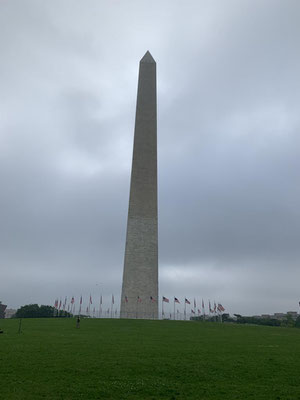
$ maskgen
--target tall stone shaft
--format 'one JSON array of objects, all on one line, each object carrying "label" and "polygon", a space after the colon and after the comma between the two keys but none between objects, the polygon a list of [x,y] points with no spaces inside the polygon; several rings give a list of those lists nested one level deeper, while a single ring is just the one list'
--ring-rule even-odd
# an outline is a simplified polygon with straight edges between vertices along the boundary
[{"label": "tall stone shaft", "polygon": [[132,166],[126,242],[122,291],[120,314],[122,318],[158,318],[158,235],[157,212],[157,115],[156,92],[156,63],[148,51],[140,61],[136,113]]}]

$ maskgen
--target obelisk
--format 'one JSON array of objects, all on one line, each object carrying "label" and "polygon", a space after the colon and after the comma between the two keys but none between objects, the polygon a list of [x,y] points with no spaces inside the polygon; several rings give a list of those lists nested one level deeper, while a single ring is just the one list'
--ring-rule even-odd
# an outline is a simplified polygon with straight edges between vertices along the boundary
[{"label": "obelisk", "polygon": [[157,114],[156,91],[156,63],[148,50],[140,62],[135,125],[133,153],[128,218],[123,277],[122,292],[120,314],[121,318],[133,318],[158,319],[158,235],[157,212]]}]

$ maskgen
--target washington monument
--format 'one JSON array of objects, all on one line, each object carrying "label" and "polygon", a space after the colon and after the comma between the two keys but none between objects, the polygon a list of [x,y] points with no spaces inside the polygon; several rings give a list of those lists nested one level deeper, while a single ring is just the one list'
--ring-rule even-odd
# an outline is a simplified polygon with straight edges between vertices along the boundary
[{"label": "washington monument", "polygon": [[126,242],[120,314],[121,318],[158,318],[158,235],[157,212],[157,115],[156,92],[156,63],[148,50],[140,62],[137,98],[131,180]]}]

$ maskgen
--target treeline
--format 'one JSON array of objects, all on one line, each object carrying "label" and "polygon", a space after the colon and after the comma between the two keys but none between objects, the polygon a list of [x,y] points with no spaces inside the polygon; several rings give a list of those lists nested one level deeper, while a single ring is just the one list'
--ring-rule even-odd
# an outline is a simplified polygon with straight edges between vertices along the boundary
[{"label": "treeline", "polygon": [[[235,322],[239,324],[253,324],[257,325],[276,326],[281,326],[282,321],[276,319],[270,318],[262,318],[247,316],[236,315],[237,318]],[[230,318],[228,320],[230,323]]]},{"label": "treeline", "polygon": [[286,315],[286,317],[281,320],[270,318],[269,318],[247,317],[236,314],[235,315],[237,319],[235,322],[241,324],[252,324],[259,325],[274,326],[293,327],[300,328],[300,316],[298,316],[296,320],[293,319],[291,315]]},{"label": "treeline", "polygon": [[[280,320],[271,318],[264,318],[248,316],[243,316],[238,314],[234,314],[236,318],[231,318],[229,314],[223,314],[221,319],[221,316],[205,318],[205,321],[212,322],[227,322],[242,324],[250,324],[270,326],[274,326],[293,327],[300,328],[300,315],[295,321],[291,315],[287,315],[284,319]],[[203,316],[193,317],[190,320],[203,321]]]},{"label": "treeline", "polygon": [[29,304],[31,305],[26,305],[19,308],[14,316],[14,318],[41,318],[66,317],[73,317],[71,316],[73,315],[66,311],[61,310],[57,311],[54,307],[47,305],[43,305],[39,306],[38,304]]}]

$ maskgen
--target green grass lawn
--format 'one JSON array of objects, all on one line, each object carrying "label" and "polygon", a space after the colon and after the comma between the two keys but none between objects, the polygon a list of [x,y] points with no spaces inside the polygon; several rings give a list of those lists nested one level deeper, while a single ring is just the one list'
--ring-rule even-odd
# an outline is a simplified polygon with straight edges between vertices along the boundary
[{"label": "green grass lawn", "polygon": [[22,319],[22,334],[17,334],[19,320],[0,320],[0,326],[5,332],[0,335],[0,400],[35,399],[169,399],[241,400],[250,399],[274,399],[295,400],[300,399],[300,329],[205,323],[198,322],[91,319],[82,320],[80,329],[75,329],[75,319]]}]

